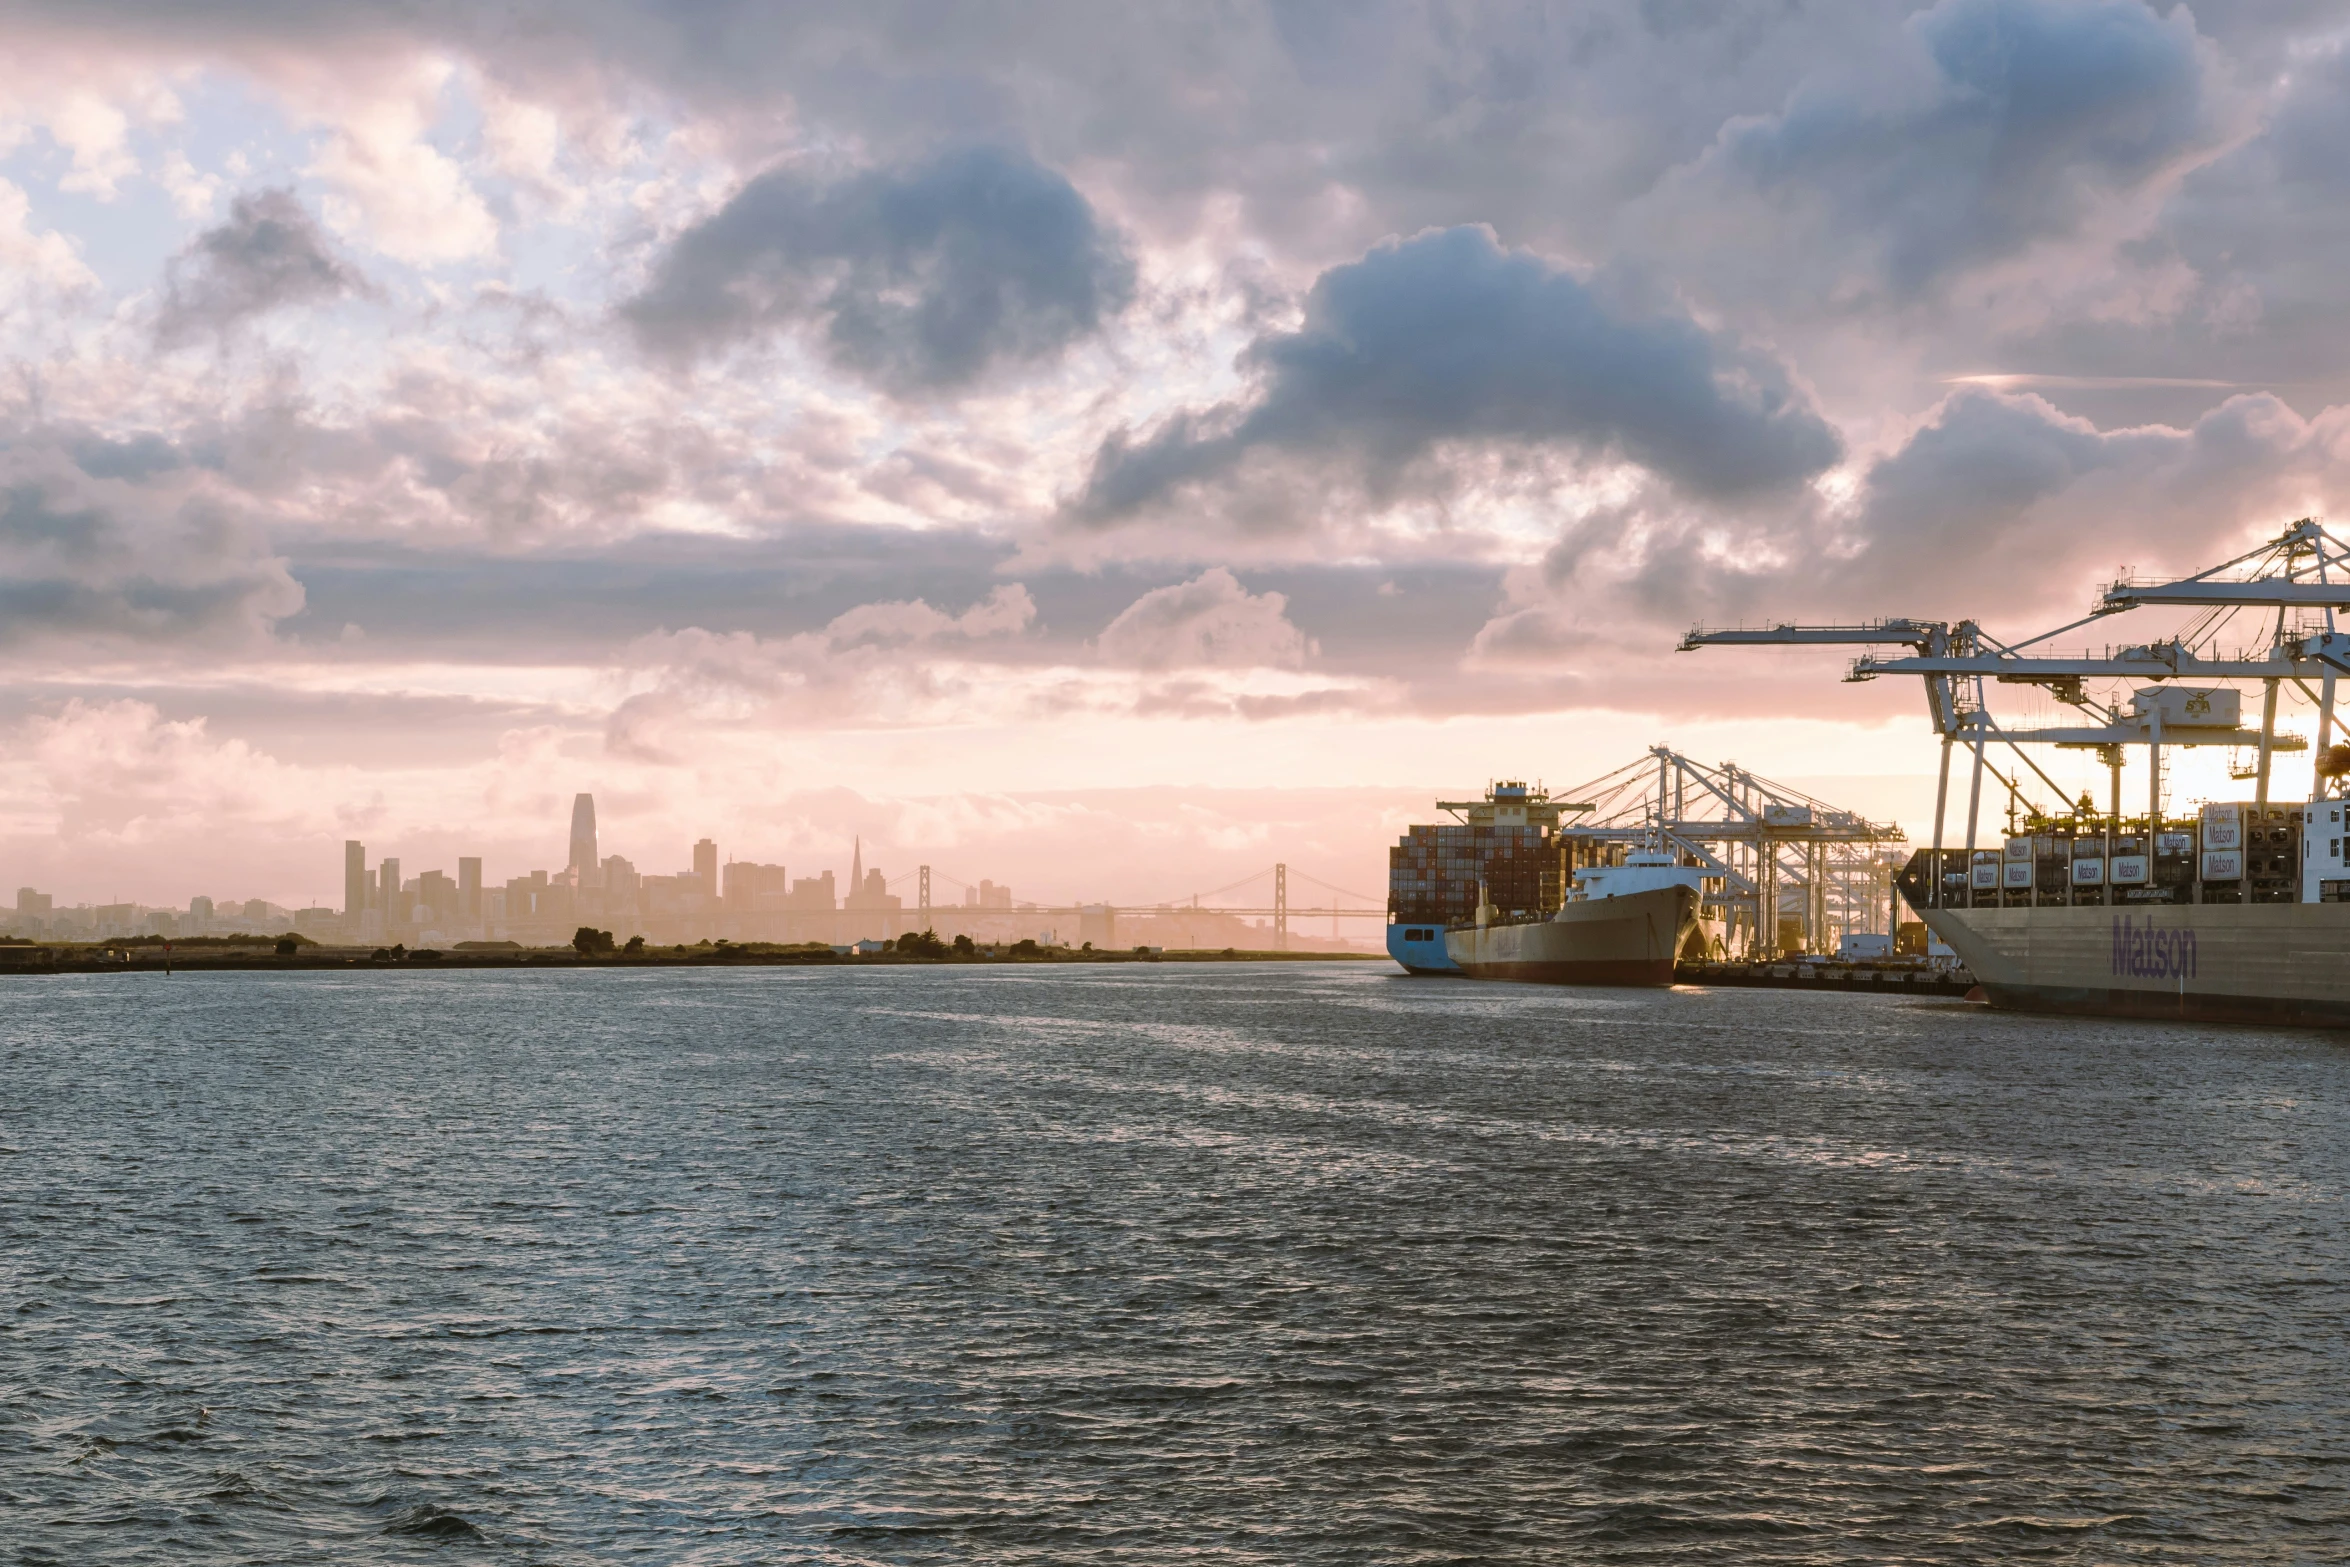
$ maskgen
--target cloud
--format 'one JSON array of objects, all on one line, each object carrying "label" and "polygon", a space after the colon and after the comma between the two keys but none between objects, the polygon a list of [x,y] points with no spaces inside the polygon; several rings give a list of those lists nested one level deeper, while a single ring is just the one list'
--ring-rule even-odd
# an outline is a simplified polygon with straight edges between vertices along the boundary
[{"label": "cloud", "polygon": [[[647,535],[588,546],[558,537],[524,549],[437,539],[368,541],[289,535],[284,546],[306,593],[304,610],[277,628],[280,637],[339,659],[405,664],[420,659],[485,667],[516,662],[604,667],[621,644],[683,626],[754,634],[768,643],[907,611],[874,607],[920,602],[920,617],[942,616],[975,631],[974,611],[991,602],[1015,569],[1033,614],[1019,636],[968,637],[952,646],[952,656],[1029,669],[1092,666],[1101,660],[1100,631],[1147,593],[1196,579],[1201,567],[1148,561],[1091,568],[1017,561],[1011,540],[978,530],[799,525],[745,537]],[[1253,596],[1278,595],[1282,616],[1308,640],[1313,667],[1334,678],[1378,677],[1449,667],[1488,616],[1503,579],[1503,566],[1487,561],[1447,558],[1408,562],[1321,561],[1251,568],[1246,579]],[[346,623],[364,627],[365,646],[334,647]],[[972,606],[958,615],[933,606]]]},{"label": "cloud", "polygon": [[2233,396],[2184,428],[2156,425],[2104,430],[2037,397],[1969,387],[1954,393],[1860,472],[1850,497],[1731,520],[1678,507],[1666,496],[1595,514],[1563,532],[1548,561],[1512,572],[1503,606],[1475,640],[1474,656],[1504,663],[1591,646],[1637,625],[1768,618],[1969,617],[2017,631],[2030,621],[2078,613],[2097,578],[2127,566],[2150,572],[2198,571],[2276,532],[2295,517],[2350,509],[2350,406],[2304,418],[2271,394]]},{"label": "cloud", "polygon": [[867,170],[826,184],[797,169],[776,169],[748,181],[719,211],[681,233],[657,262],[649,285],[621,310],[647,350],[683,361],[782,333],[811,331],[831,363],[895,394],[911,396],[957,390],[1003,365],[1046,362],[1097,331],[1133,297],[1134,273],[1118,242],[1068,180],[1022,155],[974,147],[903,167]]},{"label": "cloud", "polygon": [[56,831],[79,851],[103,853],[110,848],[179,850],[227,830],[317,833],[334,825],[314,797],[310,779],[238,739],[214,739],[202,718],[168,721],[152,703],[137,700],[87,701],[72,698],[56,712],[28,718],[10,736],[19,762],[17,781],[54,810]]},{"label": "cloud", "polygon": [[204,174],[196,168],[183,150],[175,148],[166,153],[155,175],[156,181],[171,198],[175,211],[184,219],[198,219],[211,214],[223,181],[217,176]]},{"label": "cloud", "polygon": [[30,226],[30,206],[24,191],[12,182],[0,178],[0,313],[13,316],[44,302],[81,295],[95,288],[97,281],[69,237],[53,231],[35,232]]},{"label": "cloud", "polygon": [[[1898,450],[1872,464],[1867,473],[1866,500],[1857,525],[1870,575],[1884,580],[1898,575],[1904,567],[1963,552],[1997,554],[2026,544],[2015,535],[2045,502],[2130,461],[2169,458],[2180,444],[2174,432],[2137,432],[2111,437],[2083,420],[2064,416],[2037,397],[2007,397],[1968,390],[1949,399]],[[2038,539],[2039,553],[2068,542],[2061,536]]]},{"label": "cloud", "polygon": [[647,686],[619,702],[606,725],[606,747],[616,755],[652,762],[672,762],[690,750],[680,731],[695,725],[757,717],[770,722],[897,723],[913,717],[944,718],[970,690],[970,681],[950,667],[988,641],[1018,637],[1034,623],[1036,608],[1024,585],[1004,584],[956,616],[918,600],[865,604],[836,615],[822,630],[766,639],[749,632],[716,633],[697,627],[638,638],[621,655],[630,678]]},{"label": "cloud", "polygon": [[398,344],[389,363],[304,379],[286,361],[302,362],[299,342],[254,365],[261,375],[228,384],[236,400],[223,409],[186,364],[172,368],[157,420],[184,445],[206,447],[223,486],[289,536],[433,540],[448,548],[511,547],[552,539],[611,540],[637,532],[736,531],[821,509],[854,484],[808,458],[790,435],[761,430],[759,460],[743,461],[740,424],[713,429],[695,419],[677,389],[650,384],[615,385],[587,355],[516,367],[496,364],[473,343]]},{"label": "cloud", "polygon": [[[2001,345],[1992,363],[2077,369],[2090,374],[2205,377],[2287,390],[2299,400],[2340,400],[2350,389],[2350,280],[2336,261],[2350,239],[2350,163],[2340,153],[2350,142],[2350,47],[2337,35],[2298,46],[2271,79],[2261,131],[2186,177],[2165,204],[2159,221],[2137,247],[2175,269],[2182,279],[2175,308],[2157,320],[2130,313],[2085,311],[2047,321],[2031,337]],[[2183,407],[2161,409],[2171,419],[2188,417]]]},{"label": "cloud", "polygon": [[832,619],[820,639],[827,652],[837,654],[864,648],[892,647],[951,639],[966,640],[1015,635],[1028,629],[1035,619],[1035,605],[1026,587],[1016,583],[999,587],[958,616],[950,616],[919,600],[861,605]]},{"label": "cloud", "polygon": [[2153,217],[2146,195],[2160,193],[2224,145],[2228,131],[2212,59],[2185,5],[2161,17],[2138,0],[1944,0],[1912,17],[1883,58],[1845,58],[1822,68],[1772,114],[1731,119],[1702,157],[1663,184],[1654,205],[1675,215],[1668,228],[1701,269],[1717,277],[1745,269],[1759,288],[1839,297],[1861,287],[1904,300],[2040,245],[2110,228],[2125,232]]},{"label": "cloud", "polygon": [[1314,644],[1286,617],[1287,598],[1276,591],[1252,596],[1227,568],[1214,567],[1187,583],[1154,589],[1135,600],[1103,630],[1097,645],[1106,662],[1147,670],[1205,667],[1245,668],[1296,668],[1316,652]]},{"label": "cloud", "polygon": [[332,190],[324,205],[326,220],[342,233],[363,239],[382,254],[421,267],[487,256],[497,248],[499,225],[459,161],[432,143],[433,124],[451,68],[445,60],[427,58],[385,67],[377,60],[306,86],[309,110],[330,127],[309,172]]},{"label": "cloud", "polygon": [[1592,652],[1593,638],[1574,624],[1571,604],[1508,602],[1473,638],[1465,661],[1479,669],[1515,665],[1554,669]]},{"label": "cloud", "polygon": [[1762,8],[1636,0],[1591,0],[1566,18],[1536,9],[1268,4],[1228,8],[675,4],[610,0],[550,9],[324,3],[299,8],[235,0],[194,13],[150,0],[40,0],[15,8],[74,38],[83,57],[137,47],[248,61],[283,72],[288,57],[332,57],[346,72],[407,49],[466,56],[524,95],[638,112],[647,104],[760,146],[807,127],[815,144],[856,147],[885,162],[957,140],[1023,146],[1061,167],[1081,158],[1114,161],[1126,186],[1162,209],[1238,195],[1253,231],[1312,241],[1336,219],[1344,248],[1356,251],[1383,232],[1476,216],[1512,226],[1539,213],[1576,222],[1675,149],[1701,145],[1726,114],[1774,103],[1820,54],[1886,28],[1875,6],[1830,3]]},{"label": "cloud", "polygon": [[0,642],[16,644],[59,639],[173,644],[250,642],[302,605],[302,589],[257,531],[166,443],[115,442],[83,433],[50,431],[0,441]]},{"label": "cloud", "polygon": [[[1948,603],[1954,586],[1999,594],[2017,608],[2074,600],[2096,569],[2131,564],[2150,570],[2199,570],[2312,509],[2327,510],[2350,498],[2350,409],[2329,409],[2308,420],[2268,393],[2231,397],[2187,427],[2150,426],[2104,431],[2039,399],[1969,390],[1952,396],[1899,448],[1870,466],[1853,534],[1863,547],[1826,573],[1879,592],[1902,591],[1931,602]],[[2031,563],[2019,579],[2010,562]]]},{"label": "cloud", "polygon": [[1672,311],[1635,311],[1611,301],[1584,281],[1528,252],[1503,249],[1489,229],[1472,225],[1390,242],[1316,280],[1298,330],[1260,335],[1241,358],[1258,385],[1253,399],[1174,414],[1148,435],[1115,434],[1099,449],[1086,485],[1065,510],[1077,523],[1112,524],[1150,510],[1213,505],[1219,491],[1294,476],[1298,492],[1337,482],[1361,489],[1376,506],[1414,489],[1441,489],[1445,448],[1528,449],[1583,463],[1631,462],[1693,495],[1727,499],[1796,486],[1839,459],[1841,441],[1778,361]]},{"label": "cloud", "polygon": [[138,164],[127,148],[129,120],[117,106],[89,92],[70,94],[49,116],[49,128],[59,143],[72,152],[72,167],[59,180],[59,189],[89,195],[102,202],[114,200],[119,182],[137,172]]},{"label": "cloud", "polygon": [[235,197],[227,221],[201,234],[172,262],[157,325],[157,341],[168,348],[202,335],[223,336],[246,321],[283,307],[332,300],[365,287],[361,277],[337,257],[326,238],[290,190],[272,188]]}]

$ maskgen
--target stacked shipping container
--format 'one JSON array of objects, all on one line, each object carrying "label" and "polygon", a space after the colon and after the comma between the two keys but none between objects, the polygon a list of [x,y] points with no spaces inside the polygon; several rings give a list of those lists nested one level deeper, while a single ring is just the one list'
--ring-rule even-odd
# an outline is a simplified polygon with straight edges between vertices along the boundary
[{"label": "stacked shipping container", "polygon": [[[1945,851],[1945,906],[2012,907],[2164,903],[2291,903],[2303,900],[2302,875],[2309,806],[2228,803],[2204,806],[2197,826],[2169,825],[2149,838],[2142,823],[2126,823],[2118,833],[2082,827],[2009,837],[2001,849],[1977,850],[1970,867],[1963,851]],[[1922,851],[1904,875],[1922,890],[1930,876]]]},{"label": "stacked shipping container", "polygon": [[1390,852],[1390,923],[1462,924],[1474,920],[1481,880],[1501,919],[1539,918],[1557,909],[1560,899],[1560,845],[1549,827],[1534,825],[1446,825],[1414,825]]}]

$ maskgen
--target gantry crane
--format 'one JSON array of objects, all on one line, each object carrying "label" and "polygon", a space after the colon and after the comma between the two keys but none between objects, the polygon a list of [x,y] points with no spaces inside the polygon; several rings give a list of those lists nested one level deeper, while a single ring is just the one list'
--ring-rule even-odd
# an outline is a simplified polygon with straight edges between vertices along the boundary
[{"label": "gantry crane", "polygon": [[[2255,550],[2186,578],[2155,582],[2117,581],[2105,586],[2089,615],[2009,645],[1991,637],[1974,621],[1885,620],[1853,625],[1690,631],[1679,649],[1742,645],[1850,645],[1907,648],[1899,655],[1861,654],[1854,659],[1846,679],[1865,682],[1890,673],[1921,677],[1935,731],[1942,740],[1932,847],[1937,868],[1942,857],[1952,747],[1963,738],[1973,752],[1966,839],[1968,865],[1974,860],[1986,746],[1994,739],[2006,744],[2054,787],[2022,747],[2034,743],[2095,750],[2112,772],[2112,813],[2118,824],[2123,748],[2143,744],[2149,755],[2148,831],[2161,822],[2161,755],[2164,744],[2258,746],[2257,804],[2267,806],[2273,753],[2307,749],[2307,742],[2275,728],[2280,687],[2288,683],[2310,698],[2318,713],[2317,795],[2350,769],[2350,748],[2332,745],[2336,676],[2350,669],[2350,639],[2336,629],[2336,612],[2350,608],[2350,550],[2312,519],[2302,519]],[[2056,637],[2114,615],[2159,606],[2203,611],[2173,637],[2070,657],[2039,650]],[[2090,720],[2082,725],[2018,729],[1999,726],[1987,711],[1986,684],[2036,685]],[[2190,694],[2175,702],[2163,687],[2182,681],[2223,683],[2263,681],[2263,715],[2257,731],[2240,726],[2232,691],[2224,703]],[[2229,653],[2219,641],[2246,611],[2258,612],[2266,642]],[[2098,701],[2086,689],[2087,680],[2152,681],[2123,701]],[[1941,897],[1943,876],[1936,874],[1933,897]]]},{"label": "gantry crane", "polygon": [[1880,912],[1892,921],[1891,883],[1899,857],[1887,851],[1906,839],[1898,825],[1880,824],[1728,762],[1710,767],[1666,746],[1653,746],[1644,757],[1572,790],[1584,814],[1556,830],[1573,866],[1592,864],[1611,849],[1653,847],[1680,854],[1702,867],[1709,880],[1700,911],[1727,947],[1752,953],[1778,947],[1781,887],[1802,889],[1800,921],[1804,947],[1829,951],[1837,934],[1876,929]]}]

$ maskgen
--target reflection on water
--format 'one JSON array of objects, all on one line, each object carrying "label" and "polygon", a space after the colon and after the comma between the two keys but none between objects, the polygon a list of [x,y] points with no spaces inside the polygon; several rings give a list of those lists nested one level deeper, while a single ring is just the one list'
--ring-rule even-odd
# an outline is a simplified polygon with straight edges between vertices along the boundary
[{"label": "reflection on water", "polygon": [[22,1561],[450,1561],[453,1548],[520,1562],[1351,1561],[2333,1560],[2350,1554],[2349,1048],[2334,1036],[2017,1018],[1947,1004],[1772,991],[1574,992],[1397,979],[1381,965],[92,977],[0,981],[0,1516]]}]

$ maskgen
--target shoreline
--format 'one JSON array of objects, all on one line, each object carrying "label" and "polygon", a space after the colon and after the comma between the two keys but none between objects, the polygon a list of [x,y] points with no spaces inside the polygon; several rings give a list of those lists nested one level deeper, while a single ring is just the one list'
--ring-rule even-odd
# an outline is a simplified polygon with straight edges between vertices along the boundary
[{"label": "shoreline", "polygon": [[588,955],[569,947],[487,951],[444,950],[432,956],[377,957],[374,949],[309,946],[285,956],[263,948],[177,949],[167,955],[160,946],[125,947],[93,944],[0,947],[0,976],[130,972],[229,971],[431,972],[450,970],[626,970],[691,967],[910,967],[1188,963],[1389,961],[1384,953],[1218,949],[1179,949],[1151,953],[1046,949],[1028,953],[955,953],[934,957],[894,951],[865,954],[803,949],[697,948]]}]

